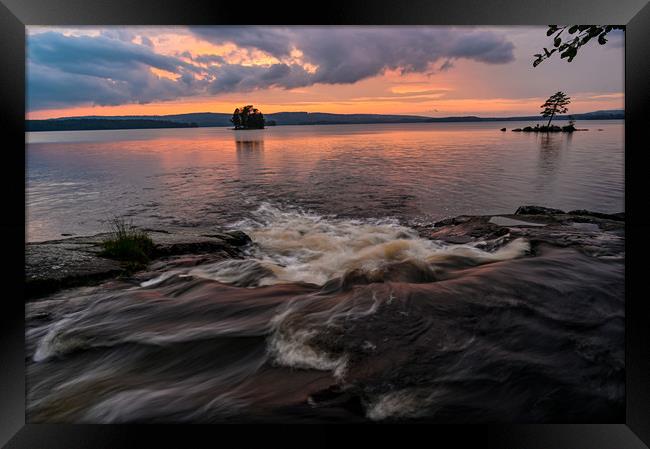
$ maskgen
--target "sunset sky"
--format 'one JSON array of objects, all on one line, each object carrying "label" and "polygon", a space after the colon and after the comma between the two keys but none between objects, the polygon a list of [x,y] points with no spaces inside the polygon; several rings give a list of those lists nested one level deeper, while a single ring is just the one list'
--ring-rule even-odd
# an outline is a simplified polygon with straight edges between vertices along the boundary
[{"label": "sunset sky", "polygon": [[544,27],[451,27],[443,26],[373,27],[350,26],[308,27],[217,27],[90,27],[62,28],[29,26],[27,33],[27,116],[31,119],[86,115],[139,115],[199,112],[232,112],[237,105],[253,104],[265,113],[292,111],[355,113],[408,114],[436,117],[459,115],[504,116],[538,114],[543,100],[560,89],[573,98],[568,113],[624,108],[624,34],[619,31],[611,32],[605,46],[590,42],[570,64],[555,55],[536,68],[532,68],[533,54],[553,45]]}]

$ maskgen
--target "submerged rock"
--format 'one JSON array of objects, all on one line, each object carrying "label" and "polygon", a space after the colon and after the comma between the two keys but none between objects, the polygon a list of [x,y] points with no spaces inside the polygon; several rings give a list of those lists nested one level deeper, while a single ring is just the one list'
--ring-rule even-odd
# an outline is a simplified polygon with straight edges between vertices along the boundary
[{"label": "submerged rock", "polygon": [[339,280],[335,280],[326,288],[331,290],[332,286],[336,286],[336,288],[349,289],[355,285],[359,285],[375,283],[392,282],[425,283],[435,282],[437,278],[431,267],[421,261],[413,260],[407,260],[388,264],[376,270],[370,271],[360,269],[356,269],[348,272]]}]

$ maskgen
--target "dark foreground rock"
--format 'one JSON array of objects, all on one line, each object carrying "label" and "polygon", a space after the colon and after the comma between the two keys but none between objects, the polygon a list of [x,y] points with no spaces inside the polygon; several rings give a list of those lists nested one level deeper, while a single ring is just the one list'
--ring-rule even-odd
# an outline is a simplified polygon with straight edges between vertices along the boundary
[{"label": "dark foreground rock", "polygon": [[[125,263],[99,256],[102,250],[101,243],[108,234],[100,234],[89,237],[82,237],[26,244],[25,286],[26,299],[34,299],[67,288],[92,285],[102,281],[131,273],[133,268]],[[243,247],[252,240],[242,231],[233,231],[202,235],[175,235],[162,230],[148,230],[155,246],[152,258],[157,259],[190,254],[209,254],[213,257],[236,257],[240,255]]]},{"label": "dark foreground rock", "polygon": [[[153,261],[146,271],[102,283],[100,287],[66,291],[26,304],[25,362],[28,391],[27,416],[30,422],[126,423],[199,422],[363,422],[367,421],[449,423],[481,422],[590,423],[620,422],[625,416],[625,294],[624,223],[619,217],[585,211],[552,213],[542,208],[528,208],[529,213],[457,217],[416,227],[422,237],[467,245],[442,248],[424,259],[388,262],[368,271],[352,270],[322,286],[299,282],[255,286],[246,280],[241,286],[214,275],[212,257],[227,257],[246,245],[244,236],[214,237],[228,247],[216,253],[178,255]],[[160,247],[167,238],[168,252],[213,248],[200,241],[211,237],[197,236],[177,247],[180,237],[160,232],[152,237]],[[225,262],[236,274],[251,260]],[[47,242],[49,249],[63,242]]]}]

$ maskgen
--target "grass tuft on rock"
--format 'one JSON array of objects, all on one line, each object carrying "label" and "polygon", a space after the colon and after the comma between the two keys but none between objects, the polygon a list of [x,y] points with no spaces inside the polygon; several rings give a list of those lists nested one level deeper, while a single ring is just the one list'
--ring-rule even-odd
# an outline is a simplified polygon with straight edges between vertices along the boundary
[{"label": "grass tuft on rock", "polygon": [[147,233],[134,227],[131,223],[122,218],[117,217],[110,220],[110,235],[100,245],[104,248],[100,253],[101,256],[126,262],[130,265],[139,267],[148,263],[154,250],[154,243]]}]

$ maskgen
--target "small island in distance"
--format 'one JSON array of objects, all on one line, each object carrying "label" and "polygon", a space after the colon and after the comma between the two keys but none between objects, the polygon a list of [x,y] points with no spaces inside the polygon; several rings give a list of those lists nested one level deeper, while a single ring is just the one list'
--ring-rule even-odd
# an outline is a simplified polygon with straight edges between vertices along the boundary
[{"label": "small island in distance", "polygon": [[[214,127],[233,126],[232,118],[234,114],[204,112],[170,115],[128,116],[94,116],[68,117],[39,120],[26,120],[26,131],[51,131],[159,128]],[[297,112],[279,112],[265,115],[265,126],[300,125],[359,124],[404,123],[492,122],[503,121],[537,121],[544,120],[543,116],[496,117],[459,116],[455,117],[431,117],[407,115],[363,114],[345,114]],[[579,114],[557,115],[556,120],[623,120],[624,110],[603,110]]]},{"label": "small island in distance", "polygon": [[230,121],[234,124],[234,130],[264,129],[265,125],[265,119],[261,111],[252,105],[247,105],[240,108],[236,108]]}]

